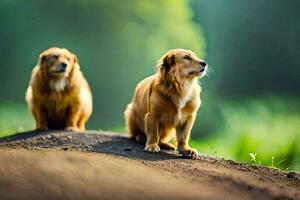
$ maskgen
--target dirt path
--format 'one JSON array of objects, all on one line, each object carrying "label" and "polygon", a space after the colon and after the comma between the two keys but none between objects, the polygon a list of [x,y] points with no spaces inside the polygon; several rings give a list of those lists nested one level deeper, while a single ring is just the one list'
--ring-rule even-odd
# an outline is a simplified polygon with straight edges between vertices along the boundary
[{"label": "dirt path", "polygon": [[58,131],[59,132],[30,132],[6,138],[0,140],[0,199],[138,199],[226,199],[230,200],[241,199],[254,200],[267,199],[300,199],[300,175],[295,173],[286,173],[274,169],[203,156],[196,160],[184,159],[172,151],[163,151],[154,155],[143,151],[143,146],[122,136],[106,132],[91,131],[84,134]]}]

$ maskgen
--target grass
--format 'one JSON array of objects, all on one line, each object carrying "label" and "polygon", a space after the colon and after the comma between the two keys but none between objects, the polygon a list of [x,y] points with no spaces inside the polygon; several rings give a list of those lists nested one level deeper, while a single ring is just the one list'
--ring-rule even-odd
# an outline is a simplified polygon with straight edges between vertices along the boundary
[{"label": "grass", "polygon": [[291,102],[274,101],[249,101],[245,103],[223,103],[220,108],[221,112],[222,124],[218,129],[216,133],[203,140],[192,141],[191,144],[201,152],[220,157],[260,164],[275,168],[287,169],[300,172],[300,115],[298,111],[298,105]]},{"label": "grass", "polygon": [[17,132],[21,132],[29,130],[32,130],[34,127],[34,121],[28,110],[26,105],[25,104],[17,103],[4,103],[0,104],[0,137],[8,136]]}]

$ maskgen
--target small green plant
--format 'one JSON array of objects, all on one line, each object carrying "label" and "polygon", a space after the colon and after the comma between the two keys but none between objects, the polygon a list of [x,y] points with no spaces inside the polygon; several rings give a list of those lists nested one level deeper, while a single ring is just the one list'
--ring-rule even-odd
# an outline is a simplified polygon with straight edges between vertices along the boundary
[{"label": "small green plant", "polygon": [[256,153],[249,153],[249,154],[251,158],[251,162],[257,164],[261,165],[261,163],[259,159],[258,161],[258,157]]},{"label": "small green plant", "polygon": [[271,168],[276,168],[277,170],[277,166],[281,163],[285,161],[285,159],[283,159],[276,163],[273,161],[275,161],[275,157],[273,156],[272,156],[270,165],[268,166]]},{"label": "small green plant", "polygon": [[[277,166],[281,164],[281,163],[285,161],[285,159],[283,159],[277,162],[275,162],[275,158],[273,155],[271,158],[271,162],[268,166],[268,167],[276,169],[278,169],[278,167]],[[261,161],[258,158],[258,157],[257,153],[249,153],[249,155],[251,159],[251,163],[253,163],[261,165]]]}]

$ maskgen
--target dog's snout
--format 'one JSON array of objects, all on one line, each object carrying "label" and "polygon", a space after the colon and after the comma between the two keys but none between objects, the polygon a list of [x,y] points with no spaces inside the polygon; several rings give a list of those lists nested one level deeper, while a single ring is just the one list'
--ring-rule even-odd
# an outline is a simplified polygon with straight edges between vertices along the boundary
[{"label": "dog's snout", "polygon": [[200,72],[204,72],[206,68],[207,65],[206,62],[202,61],[200,63]]},{"label": "dog's snout", "polygon": [[203,61],[200,61],[200,65],[204,67],[208,64],[207,63]]},{"label": "dog's snout", "polygon": [[60,63],[60,67],[63,69],[66,69],[67,65],[66,63]]}]

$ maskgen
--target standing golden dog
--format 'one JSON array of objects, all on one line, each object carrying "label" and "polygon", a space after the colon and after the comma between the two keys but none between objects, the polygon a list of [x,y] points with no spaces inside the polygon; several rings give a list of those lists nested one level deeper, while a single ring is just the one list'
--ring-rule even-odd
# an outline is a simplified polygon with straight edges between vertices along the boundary
[{"label": "standing golden dog", "polygon": [[85,124],[92,112],[92,96],[90,88],[80,69],[76,56],[63,47],[63,49],[54,47],[47,50],[41,53],[39,59],[37,66],[33,70],[29,86],[26,93],[26,100],[31,111],[36,121],[36,129],[40,130],[55,129],[64,129],[74,131],[81,131],[85,130]]},{"label": "standing golden dog", "polygon": [[160,147],[175,149],[174,146],[168,143],[174,132],[176,132],[179,153],[186,157],[197,158],[198,152],[194,149],[190,148],[188,144],[192,127],[195,120],[197,111],[201,104],[200,95],[201,89],[198,83],[198,78],[205,75],[207,66],[205,62],[198,58],[192,51],[181,49],[174,49],[165,54],[160,61],[157,67],[157,73],[145,79],[138,84],[136,88],[133,100],[127,107],[125,113],[125,117],[130,137],[139,140],[146,135],[146,145],[145,150],[152,152],[160,152]]}]

